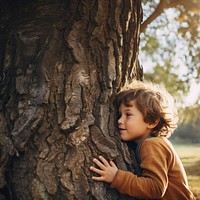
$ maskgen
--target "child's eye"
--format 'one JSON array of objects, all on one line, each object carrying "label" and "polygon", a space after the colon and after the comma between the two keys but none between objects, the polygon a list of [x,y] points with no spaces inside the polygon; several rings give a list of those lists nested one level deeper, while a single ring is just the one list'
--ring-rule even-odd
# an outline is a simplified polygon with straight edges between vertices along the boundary
[{"label": "child's eye", "polygon": [[126,115],[127,117],[132,116],[132,113],[126,113]]}]

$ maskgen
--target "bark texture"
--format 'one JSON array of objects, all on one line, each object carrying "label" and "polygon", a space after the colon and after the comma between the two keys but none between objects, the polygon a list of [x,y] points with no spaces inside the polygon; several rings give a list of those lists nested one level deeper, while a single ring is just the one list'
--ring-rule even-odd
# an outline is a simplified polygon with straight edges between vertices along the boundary
[{"label": "bark texture", "polygon": [[142,70],[138,63],[138,54],[139,32],[141,20],[141,1],[125,0],[84,0],[80,1],[68,0],[38,0],[34,1],[30,0],[23,1],[1,0],[0,5],[0,135],[0,199],[32,200],[91,199],[105,200],[120,199],[130,199],[128,197],[121,195],[116,191],[110,189],[108,184],[98,183],[91,180],[92,174],[89,169],[93,158],[99,155],[103,155],[108,159],[113,159],[119,168],[131,170],[129,156],[125,144],[121,143],[115,127],[115,121],[114,108],[112,102],[114,96],[121,86],[135,78],[142,79]]}]

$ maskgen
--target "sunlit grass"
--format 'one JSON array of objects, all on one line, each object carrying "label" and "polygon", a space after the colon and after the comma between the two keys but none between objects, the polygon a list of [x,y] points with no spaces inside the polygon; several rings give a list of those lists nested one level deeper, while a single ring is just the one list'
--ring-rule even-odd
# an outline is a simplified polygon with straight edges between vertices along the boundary
[{"label": "sunlit grass", "polygon": [[174,146],[183,164],[187,174],[189,185],[195,196],[200,197],[200,157],[200,144],[174,144]]}]

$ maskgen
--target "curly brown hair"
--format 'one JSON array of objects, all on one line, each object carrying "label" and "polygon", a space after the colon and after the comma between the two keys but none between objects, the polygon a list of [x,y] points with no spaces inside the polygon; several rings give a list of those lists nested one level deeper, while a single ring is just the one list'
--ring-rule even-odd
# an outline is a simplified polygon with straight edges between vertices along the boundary
[{"label": "curly brown hair", "polygon": [[137,107],[142,114],[144,118],[144,122],[149,123],[154,123],[157,119],[159,122],[152,132],[152,136],[161,136],[170,137],[172,132],[176,129],[178,121],[177,109],[174,104],[174,100],[172,96],[168,93],[166,89],[163,85],[159,85],[151,82],[144,82],[135,80],[131,84],[124,87],[121,90],[117,95],[115,99],[115,105],[118,113],[119,107],[122,103],[126,106],[131,106],[131,101],[135,101]]}]

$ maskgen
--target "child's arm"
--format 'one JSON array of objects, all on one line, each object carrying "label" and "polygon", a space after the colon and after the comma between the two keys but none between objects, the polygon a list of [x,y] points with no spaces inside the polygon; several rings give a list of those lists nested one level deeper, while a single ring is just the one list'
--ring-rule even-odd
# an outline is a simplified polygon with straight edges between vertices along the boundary
[{"label": "child's arm", "polygon": [[100,175],[100,177],[93,176],[92,179],[98,181],[103,181],[109,183],[111,183],[113,180],[118,170],[118,168],[116,166],[113,161],[108,162],[106,159],[101,156],[99,156],[99,160],[94,158],[93,161],[100,169],[94,168],[96,167],[91,166],[90,169],[91,170]]},{"label": "child's arm", "polygon": [[127,171],[119,170],[117,168],[112,161],[110,163],[103,158],[101,155],[100,160],[94,159],[93,162],[100,168],[91,167],[90,169],[96,173],[100,175],[100,177],[94,177],[91,179],[98,181],[103,181],[111,184],[111,188],[117,189],[120,193],[139,198],[159,199],[163,196],[166,191],[168,183],[168,176],[167,171],[168,173],[167,157],[170,157],[168,153],[169,153],[165,145],[158,141],[153,141],[149,139],[149,140],[144,141],[142,147],[146,147],[141,149],[141,167],[143,170],[143,175],[140,177],[132,173]]}]

